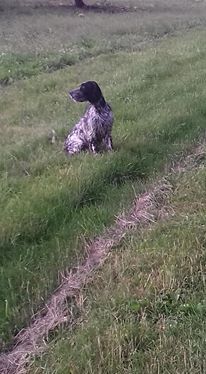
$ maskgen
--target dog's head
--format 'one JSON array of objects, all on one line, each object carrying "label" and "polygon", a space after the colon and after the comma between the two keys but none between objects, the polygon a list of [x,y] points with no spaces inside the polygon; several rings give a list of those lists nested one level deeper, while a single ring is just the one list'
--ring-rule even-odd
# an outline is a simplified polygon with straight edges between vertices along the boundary
[{"label": "dog's head", "polygon": [[102,97],[102,93],[100,88],[96,82],[94,81],[86,81],[88,82],[83,82],[79,87],[69,92],[69,96],[76,102],[83,102],[87,101],[93,104],[97,103],[101,98]]}]

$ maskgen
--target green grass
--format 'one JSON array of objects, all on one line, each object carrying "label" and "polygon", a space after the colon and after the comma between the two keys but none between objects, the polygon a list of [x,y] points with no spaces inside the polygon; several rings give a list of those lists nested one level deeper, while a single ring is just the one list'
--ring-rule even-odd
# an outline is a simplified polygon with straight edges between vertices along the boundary
[{"label": "green grass", "polygon": [[[167,1],[163,0],[143,1],[132,0],[126,2],[122,0],[113,0],[111,4],[107,3],[108,8],[105,7],[105,2],[100,2],[100,6],[104,6],[104,11],[79,11],[71,7],[73,0],[62,1],[63,4],[69,6],[69,8],[58,6],[52,8],[52,1],[31,1],[33,8],[28,6],[28,0],[11,1],[2,1],[0,5],[5,11],[0,11],[0,86],[11,84],[16,80],[37,75],[42,72],[51,72],[74,64],[80,61],[107,53],[114,53],[121,50],[132,52],[142,49],[150,43],[164,36],[198,26],[205,26],[206,10],[205,6],[200,2],[193,6],[190,1],[184,0],[180,3],[176,0]],[[88,5],[94,5],[96,1],[87,1]],[[111,13],[111,6],[115,7],[115,13]],[[124,6],[128,7],[128,12],[122,11]],[[44,8],[36,6],[42,4]],[[25,3],[28,7],[22,7]]]},{"label": "green grass", "polygon": [[[2,187],[0,195],[0,235],[1,257],[0,280],[0,322],[3,344],[7,342],[15,332],[29,321],[31,315],[46,299],[58,283],[59,273],[73,264],[84,255],[82,249],[86,239],[98,233],[113,221],[115,214],[130,202],[133,196],[133,187],[138,193],[144,190],[144,182],[159,172],[163,171],[163,167],[172,154],[180,153],[191,145],[205,130],[205,108],[206,92],[204,83],[206,50],[204,44],[205,32],[200,33],[191,33],[180,39],[169,40],[160,46],[141,53],[107,55],[51,74],[42,74],[28,80],[18,82],[4,89],[4,95],[0,96],[1,144],[0,157],[1,183]],[[67,102],[67,88],[75,86],[78,82],[92,77],[97,80],[103,88],[107,100],[111,101],[115,115],[114,136],[115,153],[94,156],[82,154],[69,160],[62,152],[63,137],[82,112],[82,106]],[[48,143],[47,132],[54,127],[58,135],[58,142],[54,146]]]},{"label": "green grass", "polygon": [[205,318],[206,314],[205,279],[206,256],[205,251],[206,223],[206,171],[205,167],[174,176],[170,176],[170,181],[174,187],[174,194],[171,198],[170,203],[175,213],[168,219],[129,235],[120,246],[113,251],[106,263],[95,275],[91,285],[81,291],[74,305],[74,309],[80,317],[79,321],[72,331],[59,331],[57,335],[51,336],[47,352],[33,362],[30,366],[30,373],[106,373],[110,374],[123,373],[168,373],[173,374],[204,373],[206,368],[205,351]]},{"label": "green grass", "polygon": [[[187,34],[184,38],[168,40],[159,47],[140,53],[121,53],[99,57],[92,61],[50,74],[43,74],[25,81],[20,81],[5,89],[0,99],[1,117],[1,160],[0,164],[2,189],[0,196],[0,229],[1,262],[0,275],[1,291],[0,320],[3,342],[8,343],[15,332],[29,321],[30,317],[57,285],[60,272],[76,263],[84,254],[82,250],[86,239],[100,232],[113,221],[115,214],[133,198],[133,186],[137,194],[144,189],[143,183],[162,170],[171,155],[187,148],[205,131],[205,108],[206,92],[203,78],[205,74],[205,50],[204,45],[205,31]],[[115,115],[114,136],[115,152],[94,157],[90,155],[81,155],[68,160],[62,151],[63,137],[82,112],[82,106],[67,102],[67,89],[90,77],[99,81],[107,98],[112,104]],[[55,128],[58,135],[58,142],[54,146],[49,143],[47,135],[50,128]]]},{"label": "green grass", "polygon": [[[64,10],[52,11],[38,9],[25,11],[13,10],[0,13],[0,81],[2,85],[0,95],[0,243],[0,315],[1,347],[5,348],[14,334],[27,324],[34,313],[47,299],[61,279],[61,272],[82,260],[85,241],[99,233],[113,222],[115,215],[132,201],[135,193],[143,192],[148,181],[163,172],[165,163],[192,145],[205,131],[206,107],[206,91],[204,82],[206,49],[205,44],[205,31],[190,33],[184,36],[166,40],[159,46],[153,44],[152,49],[136,52],[161,36],[191,27],[205,24],[204,9],[198,4],[195,10],[181,5],[181,17],[177,16],[178,3],[174,2],[169,11],[162,1],[157,1],[152,11],[138,11],[120,14],[88,14],[80,18],[75,10],[69,13]],[[100,83],[107,100],[111,102],[115,114],[114,135],[115,152],[94,157],[90,155],[80,155],[71,159],[66,158],[62,150],[64,136],[82,113],[84,107],[68,101],[67,90],[88,79],[95,79]],[[80,333],[77,347],[89,337],[97,336],[95,323],[84,336]],[[48,135],[53,128],[57,131],[58,139],[55,145],[49,144]],[[124,327],[113,336],[118,342],[119,333],[124,342]],[[79,364],[84,372],[85,359],[83,355]],[[105,324],[112,324],[108,314]],[[145,3],[146,8],[152,4]],[[77,350],[71,354],[79,354]]]},{"label": "green grass", "polygon": [[[136,8],[123,13],[116,7],[116,13],[87,13],[81,18],[76,10],[61,8],[13,8],[14,0],[0,5],[7,10],[0,13],[0,186],[0,347],[4,350],[12,340],[13,335],[30,322],[31,317],[46,301],[60,281],[63,273],[83,260],[85,243],[115,221],[115,215],[129,207],[134,196],[144,192],[152,182],[165,173],[165,165],[191,149],[193,144],[205,134],[206,108],[206,93],[205,84],[206,64],[205,29],[182,34],[176,32],[197,26],[205,27],[205,5],[199,1],[195,6],[189,1],[140,1],[132,0],[125,4]],[[205,347],[205,323],[206,309],[205,286],[205,255],[206,171],[203,163],[199,169],[169,177],[175,189],[170,201],[174,214],[169,219],[128,235],[112,253],[102,269],[97,272],[91,285],[83,290],[74,301],[73,310],[78,320],[73,329],[58,329],[47,336],[48,350],[30,363],[28,373],[88,373],[129,374],[148,373],[193,374],[206,372]],[[113,153],[93,156],[86,153],[67,159],[62,150],[64,137],[85,108],[68,101],[67,90],[88,79],[95,79],[100,83],[106,98],[111,103],[115,116],[113,136],[115,149]],[[57,133],[57,142],[52,146],[47,138],[53,128]],[[114,6],[125,6],[124,0],[113,1]],[[165,35],[166,39],[158,44],[154,41]],[[174,32],[176,37],[168,38]],[[19,0],[15,6],[25,1]]]}]

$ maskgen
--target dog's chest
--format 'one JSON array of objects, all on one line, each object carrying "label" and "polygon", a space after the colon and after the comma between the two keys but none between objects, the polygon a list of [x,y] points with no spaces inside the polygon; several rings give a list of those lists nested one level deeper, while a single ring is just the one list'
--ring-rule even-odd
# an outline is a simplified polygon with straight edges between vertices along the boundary
[{"label": "dog's chest", "polygon": [[93,135],[95,135],[99,137],[104,137],[106,133],[107,133],[110,126],[111,119],[110,118],[109,113],[107,110],[103,110],[100,112],[97,111],[95,107],[91,106],[86,114],[87,125],[88,127],[88,132]]}]

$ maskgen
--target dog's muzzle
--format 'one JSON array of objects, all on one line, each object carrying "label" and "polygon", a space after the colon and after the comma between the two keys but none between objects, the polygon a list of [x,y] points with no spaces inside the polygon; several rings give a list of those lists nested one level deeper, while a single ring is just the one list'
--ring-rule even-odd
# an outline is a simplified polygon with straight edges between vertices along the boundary
[{"label": "dog's muzzle", "polygon": [[70,90],[69,95],[70,97],[73,101],[78,102],[82,102],[86,101],[86,99],[80,89],[75,89],[71,91]]}]

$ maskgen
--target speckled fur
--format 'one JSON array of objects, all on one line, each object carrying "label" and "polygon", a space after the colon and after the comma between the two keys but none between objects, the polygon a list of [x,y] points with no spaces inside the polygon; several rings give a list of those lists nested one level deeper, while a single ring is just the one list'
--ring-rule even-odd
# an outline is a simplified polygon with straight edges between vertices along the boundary
[{"label": "speckled fur", "polygon": [[111,108],[108,103],[107,104],[102,96],[98,102],[94,104],[89,106],[82,118],[79,121],[73,128],[65,140],[64,148],[67,153],[71,155],[83,151],[88,151],[96,153],[102,150],[110,151],[113,149],[112,142],[112,136],[111,134],[113,122],[113,114]]}]

